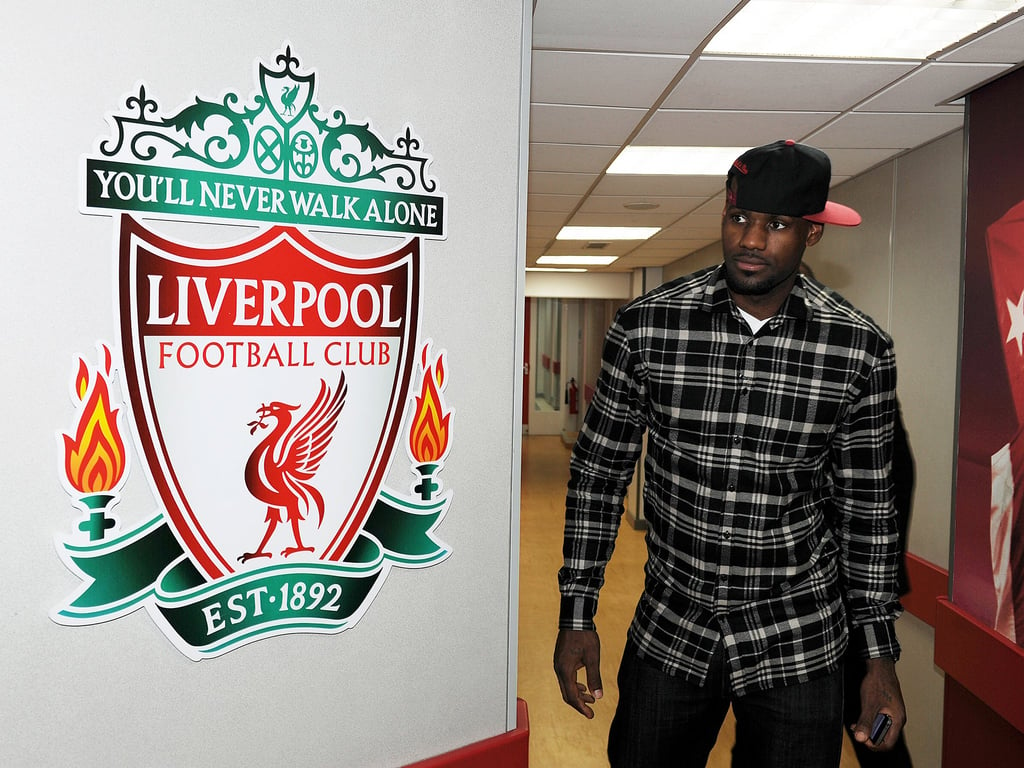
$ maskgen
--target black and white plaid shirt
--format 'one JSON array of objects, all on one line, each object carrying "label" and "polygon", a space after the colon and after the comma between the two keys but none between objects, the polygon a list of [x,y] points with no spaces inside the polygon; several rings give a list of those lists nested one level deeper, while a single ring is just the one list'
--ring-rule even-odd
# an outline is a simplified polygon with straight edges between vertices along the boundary
[{"label": "black and white plaid shirt", "polygon": [[732,690],[737,694],[815,678],[837,668],[847,643],[847,615],[868,657],[899,656],[893,624],[901,611],[895,588],[898,555],[890,476],[896,376],[891,338],[872,321],[832,291],[801,277],[781,310],[753,335],[729,296],[721,266],[667,283],[621,309],[607,335],[598,385],[572,456],[565,532],[560,629],[593,629],[599,591],[621,519],[623,499],[647,432],[644,494],[649,553],[645,586],[629,634],[643,655],[668,672],[702,683],[718,642],[724,643]]}]

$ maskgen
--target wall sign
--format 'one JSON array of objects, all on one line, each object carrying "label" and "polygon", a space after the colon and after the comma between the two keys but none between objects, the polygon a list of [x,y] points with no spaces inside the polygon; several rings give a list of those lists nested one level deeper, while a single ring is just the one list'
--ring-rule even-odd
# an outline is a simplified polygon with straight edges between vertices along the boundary
[{"label": "wall sign", "polygon": [[[421,240],[446,238],[446,199],[428,170],[430,159],[410,125],[390,143],[337,108],[322,110],[316,99],[316,71],[304,69],[288,44],[270,65],[256,62],[256,87],[247,100],[229,92],[219,100],[196,99],[173,112],[164,112],[143,83],[109,119],[113,135],[99,140],[81,166],[83,212],[115,216],[118,344],[97,343],[98,356],[78,358],[71,381],[75,410],[60,438],[64,485],[78,511],[56,543],[60,557],[83,583],[50,617],[65,625],[95,624],[144,608],[179,650],[193,660],[216,656],[255,640],[287,633],[337,633],[355,624],[381,589],[392,567],[421,568],[443,561],[451,552],[434,534],[452,499],[441,474],[451,446],[452,411],[445,402],[446,353],[421,334]],[[256,232],[237,242],[213,246],[179,242],[149,229],[143,218],[256,225]],[[364,235],[401,235],[402,244],[368,256],[342,253],[317,241],[316,232],[333,230]],[[157,511],[117,508],[133,459],[128,444],[134,443],[158,503]],[[393,464],[407,458],[412,478],[405,490],[385,487]]]}]

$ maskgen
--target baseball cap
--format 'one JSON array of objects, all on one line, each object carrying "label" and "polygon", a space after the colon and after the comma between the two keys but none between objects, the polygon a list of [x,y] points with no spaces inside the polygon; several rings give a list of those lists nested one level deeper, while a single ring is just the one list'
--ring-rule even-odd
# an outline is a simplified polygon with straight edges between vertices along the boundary
[{"label": "baseball cap", "polygon": [[753,148],[742,154],[733,164],[727,175],[727,195],[729,204],[747,210],[803,218],[817,223],[855,226],[861,223],[861,217],[853,208],[827,201],[831,175],[831,165],[829,157],[819,149],[790,140],[781,140],[773,143]]}]

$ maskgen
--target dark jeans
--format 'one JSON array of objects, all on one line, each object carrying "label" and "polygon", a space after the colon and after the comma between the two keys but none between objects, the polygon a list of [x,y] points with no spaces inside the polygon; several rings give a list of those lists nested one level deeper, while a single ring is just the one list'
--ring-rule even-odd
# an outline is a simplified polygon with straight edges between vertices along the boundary
[{"label": "dark jeans", "polygon": [[[866,662],[853,652],[848,652],[844,665],[845,686],[843,723],[847,726],[854,724],[860,717],[860,686],[866,672]],[[886,752],[874,752],[859,742],[852,741],[859,764],[862,768],[913,768],[902,730],[894,747]]]},{"label": "dark jeans", "polygon": [[637,657],[635,646],[628,642],[618,674],[619,702],[610,730],[608,750],[611,768],[704,768],[731,703],[736,721],[736,737],[733,753],[733,768],[838,768],[842,747],[842,671],[804,683],[736,696],[728,692],[724,656],[720,650],[715,656],[708,679],[703,687],[685,681],[681,675],[669,675]]}]

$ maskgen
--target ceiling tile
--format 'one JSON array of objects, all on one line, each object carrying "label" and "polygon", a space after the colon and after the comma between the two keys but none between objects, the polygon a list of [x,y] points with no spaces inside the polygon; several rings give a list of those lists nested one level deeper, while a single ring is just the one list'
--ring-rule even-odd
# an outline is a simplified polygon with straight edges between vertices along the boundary
[{"label": "ceiling tile", "polygon": [[632,107],[647,108],[660,97],[688,57],[555,51],[534,51],[532,59],[531,101],[535,103]]},{"label": "ceiling tile", "polygon": [[653,212],[632,212],[619,209],[620,212],[611,213],[605,212],[593,212],[579,211],[571,219],[571,226],[651,226],[663,228],[673,223],[679,218],[678,214],[657,211]]},{"label": "ceiling tile", "polygon": [[546,243],[553,239],[561,228],[561,225],[553,226],[541,226],[537,224],[530,223],[527,227],[527,241],[537,241]]},{"label": "ceiling tile", "polygon": [[536,0],[533,18],[533,46],[537,48],[688,54],[698,46],[735,7],[735,0],[702,0],[698,3],[675,0],[649,0],[633,3],[616,0],[588,0],[583,5],[562,0]]},{"label": "ceiling tile", "polygon": [[787,111],[830,112],[848,109],[914,68],[914,62],[853,61],[849,60],[799,60],[774,58],[721,57],[700,57],[662,106],[666,108],[737,110],[778,110],[782,104]]},{"label": "ceiling tile", "polygon": [[1019,64],[1024,50],[1024,16],[1010,21],[1002,26],[938,57],[938,61],[988,63],[998,63]]},{"label": "ceiling tile", "polygon": [[567,212],[573,210],[578,204],[580,199],[580,195],[534,194],[529,194],[527,203],[530,211],[552,211]]},{"label": "ceiling tile", "polygon": [[667,213],[678,216],[688,213],[705,201],[705,196],[694,197],[680,196],[655,196],[650,194],[621,196],[592,194],[580,208],[580,213],[605,213],[610,214],[629,213],[630,209],[625,208],[626,204],[647,203],[657,205],[649,212],[662,214]]},{"label": "ceiling tile", "polygon": [[898,149],[907,149],[919,146],[962,127],[963,123],[962,115],[947,113],[864,113],[846,114],[818,133],[810,137],[809,142],[817,146],[860,147],[868,148],[887,147]]},{"label": "ceiling tile", "polygon": [[550,228],[527,227],[527,248],[538,248],[543,252],[547,245],[553,241],[560,227]]},{"label": "ceiling tile", "polygon": [[619,256],[636,247],[637,241],[600,241],[608,244],[600,249],[587,246],[596,241],[578,240],[554,240],[544,253],[551,255],[572,255]]},{"label": "ceiling tile", "polygon": [[649,121],[634,140],[634,144],[655,146],[676,145],[701,146],[755,146],[783,138],[800,139],[835,117],[835,113],[802,112],[669,110],[661,109]]},{"label": "ceiling tile", "polygon": [[594,190],[594,194],[605,196],[639,197],[645,195],[662,196],[704,197],[718,191],[723,186],[727,167],[720,177],[668,175],[627,175],[605,174]]},{"label": "ceiling tile", "polygon": [[693,212],[689,217],[702,216],[713,216],[719,219],[725,202],[724,177],[720,183],[717,190],[718,194]]},{"label": "ceiling tile", "polygon": [[980,82],[987,81],[1005,71],[1009,65],[995,64],[928,63],[859,106],[858,110],[877,112],[887,111],[912,112],[936,111],[963,112],[962,105],[949,105],[944,103]]},{"label": "ceiling tile", "polygon": [[721,220],[722,208],[720,207],[716,215],[712,216],[687,217],[659,233],[659,237],[668,240],[685,240],[695,238],[719,238],[721,230]]},{"label": "ceiling tile", "polygon": [[530,138],[532,142],[566,144],[614,145],[620,147],[645,114],[645,110],[635,109],[533,104],[530,111]]},{"label": "ceiling tile", "polygon": [[599,174],[610,164],[619,150],[619,146],[604,146],[565,144],[531,143],[529,147],[529,169],[538,171]]},{"label": "ceiling tile", "polygon": [[556,230],[560,229],[566,222],[567,215],[566,212],[550,211],[535,211],[531,215],[531,225],[537,227],[550,227]]},{"label": "ceiling tile", "polygon": [[593,183],[596,176],[587,174],[551,173],[530,171],[528,175],[528,194],[583,194]]}]

